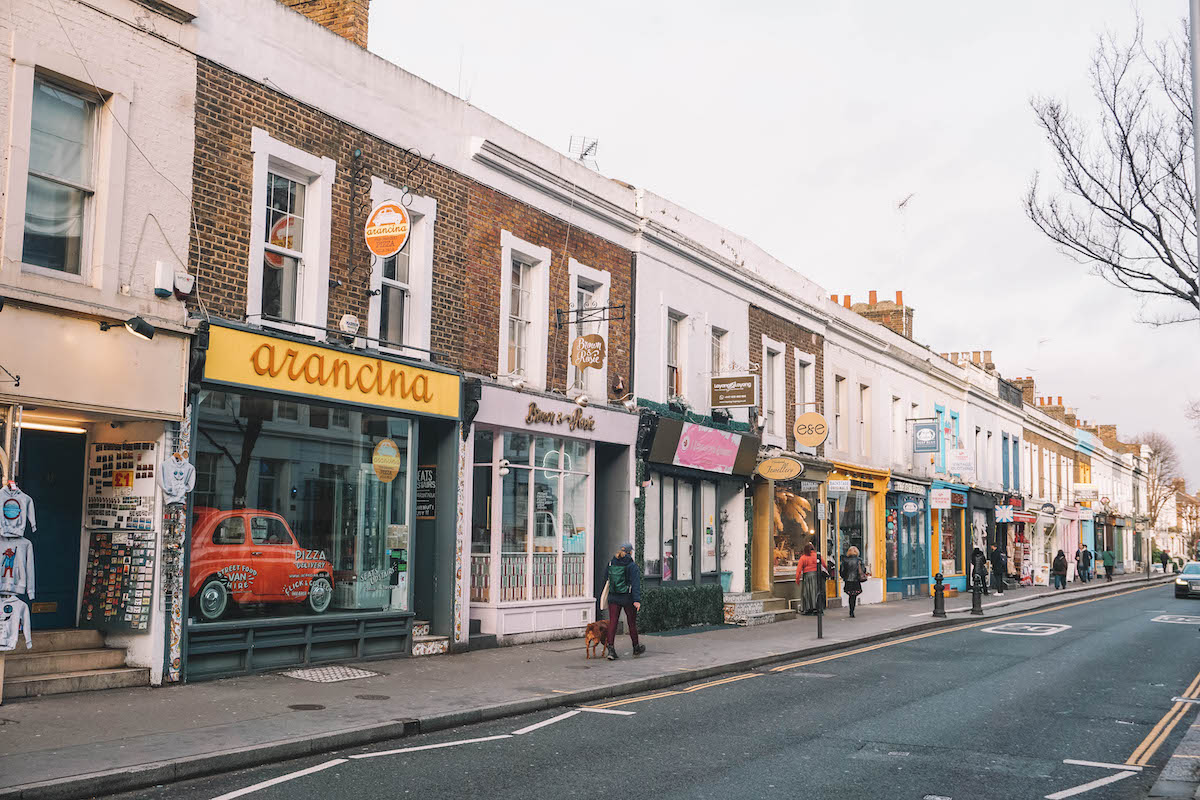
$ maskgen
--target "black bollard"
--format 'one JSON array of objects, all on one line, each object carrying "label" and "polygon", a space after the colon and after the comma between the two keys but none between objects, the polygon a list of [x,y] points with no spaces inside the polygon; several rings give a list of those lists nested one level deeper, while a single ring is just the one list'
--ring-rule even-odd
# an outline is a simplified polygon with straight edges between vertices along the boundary
[{"label": "black bollard", "polygon": [[944,606],[944,595],[943,576],[940,572],[935,575],[933,617],[945,618],[946,614]]},{"label": "black bollard", "polygon": [[970,613],[973,615],[980,616],[984,615],[981,603],[983,584],[983,577],[977,573],[975,573],[972,589],[972,607]]}]

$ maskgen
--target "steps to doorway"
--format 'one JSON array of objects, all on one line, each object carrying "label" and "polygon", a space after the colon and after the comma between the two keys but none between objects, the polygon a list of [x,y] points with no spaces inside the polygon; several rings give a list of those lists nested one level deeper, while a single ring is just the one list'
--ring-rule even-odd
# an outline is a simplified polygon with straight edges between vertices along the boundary
[{"label": "steps to doorway", "polygon": [[726,623],[749,626],[785,621],[796,618],[796,612],[788,608],[787,599],[774,597],[770,592],[761,591],[748,593],[725,593],[724,598],[724,618]]},{"label": "steps to doorway", "polygon": [[149,669],[125,667],[125,650],[105,647],[100,632],[92,630],[52,630],[34,632],[32,649],[11,651],[6,653],[3,698],[7,699],[92,690],[149,685]]},{"label": "steps to doorway", "polygon": [[447,653],[449,649],[449,637],[432,635],[430,631],[430,625],[428,621],[416,620],[413,625],[412,646],[412,656],[427,656]]}]

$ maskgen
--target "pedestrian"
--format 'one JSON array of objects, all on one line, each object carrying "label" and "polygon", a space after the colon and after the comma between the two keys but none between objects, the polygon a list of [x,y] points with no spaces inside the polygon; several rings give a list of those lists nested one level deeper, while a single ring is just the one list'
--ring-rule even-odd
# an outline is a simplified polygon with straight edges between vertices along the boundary
[{"label": "pedestrian", "polygon": [[801,594],[802,614],[807,615],[813,615],[817,614],[820,602],[820,597],[823,593],[822,572],[822,564],[819,555],[814,554],[814,548],[811,542],[804,545],[802,554],[798,562],[796,574],[796,583],[801,586]]},{"label": "pedestrian", "polygon": [[842,560],[840,568],[840,575],[844,583],[844,589],[849,601],[849,614],[851,618],[855,617],[855,613],[857,598],[862,592],[862,581],[867,579],[868,573],[865,563],[861,560],[859,551],[857,547],[851,546]]},{"label": "pedestrian", "polygon": [[1067,559],[1064,551],[1060,549],[1057,554],[1052,563],[1052,574],[1055,589],[1066,589],[1067,567]]},{"label": "pedestrian", "polygon": [[637,613],[641,604],[641,576],[637,566],[632,557],[634,547],[632,543],[625,543],[615,554],[608,567],[608,628],[606,656],[608,660],[615,660],[619,657],[615,648],[615,638],[621,611],[625,612],[626,622],[633,647],[633,656],[640,656],[646,651],[645,646],[640,644],[636,624]]},{"label": "pedestrian", "polygon": [[1160,559],[1163,569],[1164,575],[1168,571],[1167,567],[1169,558],[1168,553],[1164,550],[1160,552]]},{"label": "pedestrian", "polygon": [[1081,547],[1080,562],[1082,568],[1081,573],[1083,576],[1083,582],[1090,582],[1092,565],[1092,553],[1084,542]]},{"label": "pedestrian", "polygon": [[1103,563],[1105,574],[1106,582],[1112,582],[1115,563],[1115,554],[1111,548],[1106,548],[1102,555]]},{"label": "pedestrian", "polygon": [[987,569],[987,559],[981,548],[975,547],[971,556],[971,584],[972,588],[977,582],[980,586],[983,594],[989,594],[986,581]]},{"label": "pedestrian", "polygon": [[992,572],[992,579],[993,587],[998,594],[1003,594],[1005,586],[1005,577],[1007,573],[1007,560],[1006,553],[993,543],[990,557]]}]

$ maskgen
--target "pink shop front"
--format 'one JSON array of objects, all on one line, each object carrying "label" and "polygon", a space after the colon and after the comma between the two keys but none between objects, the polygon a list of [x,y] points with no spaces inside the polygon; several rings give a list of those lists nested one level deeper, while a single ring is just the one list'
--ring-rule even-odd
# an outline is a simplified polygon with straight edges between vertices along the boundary
[{"label": "pink shop front", "polygon": [[470,532],[469,610],[472,630],[511,643],[577,636],[595,618],[598,576],[619,544],[632,539],[633,453],[639,417],[619,407],[581,406],[558,395],[524,391],[484,382],[478,413],[465,443],[464,498],[464,525]]}]

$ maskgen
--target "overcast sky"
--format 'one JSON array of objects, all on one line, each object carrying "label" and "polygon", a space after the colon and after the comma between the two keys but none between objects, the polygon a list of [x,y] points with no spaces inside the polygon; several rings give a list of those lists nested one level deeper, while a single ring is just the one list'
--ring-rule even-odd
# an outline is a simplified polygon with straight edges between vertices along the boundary
[{"label": "overcast sky", "polygon": [[[711,2],[489,2],[458,0],[413,4],[376,0],[371,11],[370,49],[564,153],[573,134],[597,137],[601,172],[652,190],[752,240],[828,290],[864,300],[870,288],[889,298],[899,288],[915,311],[915,338],[939,351],[990,349],[1004,377],[1034,376],[1041,394],[1060,396],[1085,420],[1118,424],[1121,438],[1160,429],[1179,443],[1191,489],[1200,488],[1200,436],[1182,414],[1187,397],[1200,397],[1200,326],[1154,328],[1135,322],[1140,303],[1059,254],[1023,215],[1020,198],[1036,168],[1053,178],[1054,166],[1028,105],[1032,94],[1054,95],[1085,111],[1092,107],[1086,69],[1099,33],[1130,34],[1140,8],[1149,38],[1165,37],[1187,14],[1186,0],[1078,0],[993,2]],[[904,213],[896,204],[914,194]]]}]

